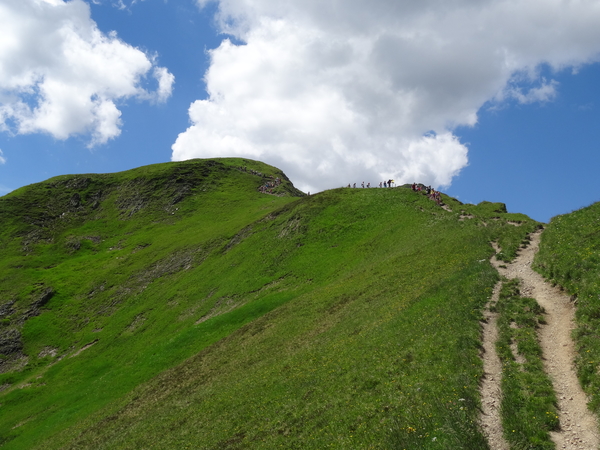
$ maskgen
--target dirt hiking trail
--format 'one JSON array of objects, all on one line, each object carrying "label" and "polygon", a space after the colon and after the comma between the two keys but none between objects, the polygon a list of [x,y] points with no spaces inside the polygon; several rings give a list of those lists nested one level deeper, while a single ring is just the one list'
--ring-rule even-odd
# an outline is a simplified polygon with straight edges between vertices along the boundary
[{"label": "dirt hiking trail", "polygon": [[[502,365],[496,350],[496,343],[498,339],[498,330],[497,325],[498,313],[490,312],[490,307],[494,305],[498,301],[502,283],[499,282],[495,285],[493,293],[484,313],[485,320],[483,324],[483,369],[484,373],[481,386],[482,410],[480,421],[485,435],[492,450],[509,450],[509,446],[503,435],[503,428],[500,413],[500,409],[502,397],[501,383],[502,375]],[[491,258],[495,261],[495,255]]]},{"label": "dirt hiking trail", "polygon": [[[492,256],[492,263],[502,275],[509,279],[518,278],[522,281],[521,292],[523,296],[535,298],[545,310],[545,317],[547,324],[541,326],[538,335],[543,352],[544,366],[552,381],[558,400],[560,431],[550,433],[558,449],[597,450],[600,445],[597,418],[587,409],[587,398],[578,381],[574,366],[574,359],[576,355],[575,346],[571,336],[574,325],[575,309],[568,296],[545,281],[541,275],[533,271],[531,264],[538,249],[542,230],[530,235],[531,243],[527,248],[521,250],[513,263],[505,264]],[[494,347],[493,355],[485,346],[484,361],[485,378],[493,378],[497,383],[496,387],[491,383],[492,396],[481,398],[484,408],[495,405],[496,411],[489,412],[491,425],[485,426],[485,417],[481,417],[485,432],[490,434],[488,438],[492,450],[509,449],[502,436],[491,435],[498,430],[499,422],[495,424],[492,419],[495,413],[499,418],[501,365],[499,374],[494,367],[500,362],[486,362],[486,359],[498,358]],[[495,328],[494,317],[488,317],[487,328],[492,320]],[[492,339],[493,331],[488,331],[487,339]],[[483,388],[489,380],[484,380],[481,396],[485,395]],[[484,326],[484,342],[486,331]],[[486,364],[490,367],[489,373]]]}]

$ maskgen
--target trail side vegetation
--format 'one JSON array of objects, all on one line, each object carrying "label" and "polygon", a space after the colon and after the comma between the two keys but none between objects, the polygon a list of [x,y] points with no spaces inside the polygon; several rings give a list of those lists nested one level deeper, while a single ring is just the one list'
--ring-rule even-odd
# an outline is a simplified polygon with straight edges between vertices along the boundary
[{"label": "trail side vegetation", "polygon": [[521,297],[519,288],[521,283],[518,279],[508,280],[504,279],[498,300],[493,309],[499,313],[498,324],[499,338],[496,344],[498,355],[502,363],[502,397],[501,412],[505,438],[510,443],[512,448],[525,449],[554,449],[555,446],[550,437],[549,431],[556,431],[559,427],[556,396],[550,379],[544,370],[542,353],[537,334],[538,327],[545,322],[543,309],[534,298]]},{"label": "trail side vegetation", "polygon": [[[525,237],[539,225],[522,214],[507,213],[503,203],[465,204],[443,195],[447,210],[411,188],[336,189],[305,197],[279,170],[259,162],[232,158],[161,164],[116,174],[64,176],[20,189],[0,199],[0,444],[7,449],[130,449],[155,448],[246,449],[301,448],[488,449],[478,425],[482,311],[499,277],[489,262],[492,241],[500,242],[503,260],[511,261]],[[271,195],[263,192],[266,181],[280,178]]]},{"label": "trail side vegetation", "polygon": [[571,213],[554,217],[545,229],[540,242],[540,249],[534,262],[534,268],[546,277],[549,281],[560,286],[571,295],[576,305],[576,328],[574,332],[578,355],[575,361],[579,378],[583,388],[590,398],[589,407],[600,416],[600,202]]}]

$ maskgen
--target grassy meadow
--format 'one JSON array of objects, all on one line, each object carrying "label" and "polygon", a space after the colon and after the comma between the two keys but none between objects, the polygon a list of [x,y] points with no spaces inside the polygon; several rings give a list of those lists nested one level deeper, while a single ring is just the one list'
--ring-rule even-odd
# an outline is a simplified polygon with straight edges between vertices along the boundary
[{"label": "grassy meadow", "polygon": [[[5,343],[0,368],[0,443],[6,449],[55,448],[131,449],[156,448],[239,449],[303,448],[484,449],[488,447],[478,427],[482,311],[499,276],[489,263],[494,239],[502,245],[504,259],[511,260],[525,236],[539,225],[521,214],[509,214],[501,203],[466,205],[444,196],[450,212],[411,189],[335,189],[307,197],[297,191],[278,169],[250,160],[224,159],[162,164],[111,175],[67,176],[30,186],[1,198],[0,331]],[[264,175],[283,178],[274,195],[260,193]]]}]

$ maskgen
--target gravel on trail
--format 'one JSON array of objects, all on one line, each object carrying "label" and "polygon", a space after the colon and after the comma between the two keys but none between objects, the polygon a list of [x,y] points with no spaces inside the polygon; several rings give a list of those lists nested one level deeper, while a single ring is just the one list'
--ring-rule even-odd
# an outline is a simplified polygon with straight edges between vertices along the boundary
[{"label": "gravel on trail", "polygon": [[[558,400],[560,430],[550,434],[558,450],[591,450],[598,449],[600,445],[598,422],[595,416],[587,407],[588,400],[578,381],[574,364],[576,354],[575,345],[571,335],[575,325],[575,308],[569,297],[557,287],[552,286],[539,274],[532,269],[533,258],[539,249],[541,230],[530,235],[531,240],[530,245],[520,251],[514,262],[506,264],[492,257],[492,263],[502,276],[510,279],[517,278],[522,280],[521,292],[523,296],[535,298],[545,310],[546,324],[541,326],[538,335],[543,352],[544,366],[552,381]],[[490,311],[486,311],[487,323],[484,324],[484,368],[485,374],[482,386],[482,398],[483,412],[481,422],[492,450],[509,449],[501,434],[502,427],[499,423],[501,365],[499,374],[497,356],[490,348],[494,346],[497,332],[487,328],[495,327],[495,319]],[[492,339],[492,344],[486,343],[486,339]]]}]

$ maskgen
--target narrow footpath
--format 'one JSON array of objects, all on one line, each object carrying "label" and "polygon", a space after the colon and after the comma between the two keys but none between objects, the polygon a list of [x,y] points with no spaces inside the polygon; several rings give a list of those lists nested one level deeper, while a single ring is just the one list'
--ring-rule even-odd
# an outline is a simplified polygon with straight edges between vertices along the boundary
[{"label": "narrow footpath", "polygon": [[[501,381],[502,379],[502,365],[499,357],[496,351],[496,343],[498,339],[498,329],[497,324],[498,314],[489,310],[498,301],[502,283],[498,282],[494,288],[492,296],[486,307],[484,314],[485,320],[483,327],[483,369],[484,373],[481,386],[482,410],[480,421],[483,431],[492,450],[509,450],[509,446],[503,435],[503,430],[500,412],[502,397]],[[495,261],[495,254],[491,259]]]},{"label": "narrow footpath", "polygon": [[[522,280],[521,292],[523,296],[535,298],[546,311],[545,317],[547,324],[541,326],[538,335],[543,352],[544,366],[552,381],[558,400],[560,431],[552,432],[551,436],[558,449],[575,450],[595,450],[600,447],[597,418],[587,409],[587,398],[578,381],[574,367],[575,347],[571,334],[574,327],[575,309],[568,296],[545,281],[542,276],[530,268],[539,246],[541,230],[530,235],[531,243],[527,248],[521,250],[513,263],[505,264],[492,256],[492,262],[500,274],[510,279],[517,278]],[[508,449],[506,442],[497,437],[499,423],[500,391],[500,375],[494,367],[494,362],[485,360],[497,358],[495,350],[488,351],[490,343],[485,344],[485,339],[495,339],[493,330],[486,331],[484,326],[484,368],[486,375],[483,380],[482,401],[484,408],[482,423],[492,450],[501,450]],[[498,385],[491,384],[492,398],[483,390],[491,377]],[[489,316],[486,327],[495,326],[495,319]]]}]

